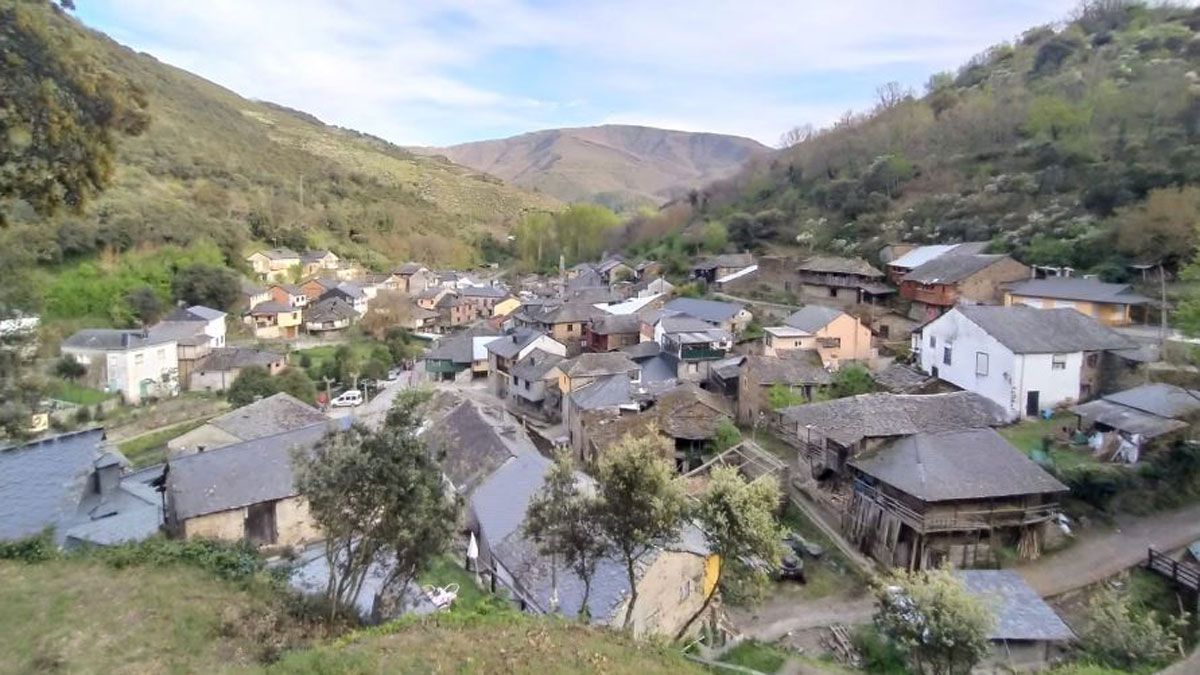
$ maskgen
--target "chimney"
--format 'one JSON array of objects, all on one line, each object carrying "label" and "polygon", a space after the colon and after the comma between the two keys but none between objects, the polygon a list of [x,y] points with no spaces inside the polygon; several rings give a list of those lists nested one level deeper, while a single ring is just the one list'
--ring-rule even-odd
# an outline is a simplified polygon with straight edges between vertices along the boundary
[{"label": "chimney", "polygon": [[115,458],[110,455],[106,455],[96,462],[95,469],[95,487],[96,493],[103,496],[111,494],[118,488],[122,471],[121,465]]}]

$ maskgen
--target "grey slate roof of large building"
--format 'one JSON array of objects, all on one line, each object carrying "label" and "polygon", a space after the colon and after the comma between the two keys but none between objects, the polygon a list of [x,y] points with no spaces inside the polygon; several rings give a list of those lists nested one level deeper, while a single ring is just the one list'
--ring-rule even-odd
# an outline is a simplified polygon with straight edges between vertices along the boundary
[{"label": "grey slate roof of large building", "polygon": [[788,316],[784,321],[785,325],[810,333],[814,333],[824,327],[844,313],[843,311],[835,308],[818,305],[807,305]]},{"label": "grey slate roof of large building", "polygon": [[210,420],[208,424],[218,428],[244,441],[283,433],[326,422],[330,419],[319,410],[284,392],[280,392],[223,414]]},{"label": "grey slate roof of large building", "polygon": [[503,358],[511,358],[517,355],[524,348],[544,334],[536,330],[526,328],[514,330],[511,334],[499,336],[487,344],[487,351]]},{"label": "grey slate roof of large building", "polygon": [[461,364],[471,364],[474,359],[474,338],[491,336],[500,337],[496,332],[490,329],[474,328],[459,333],[441,338],[435,346],[425,354],[424,358],[430,360],[449,360],[454,363]]},{"label": "grey slate roof of large building", "polygon": [[711,323],[721,323],[731,319],[745,308],[740,304],[699,299],[695,298],[676,298],[665,304],[664,309],[689,315]]},{"label": "grey slate roof of large building", "polygon": [[819,353],[815,350],[790,350],[778,356],[754,355],[746,356],[741,372],[754,375],[760,385],[780,384],[793,386],[800,385],[823,385],[832,383],[832,375],[825,369]]},{"label": "grey slate roof of large building", "polygon": [[928,284],[952,284],[963,280],[999,262],[1008,256],[1002,255],[994,255],[979,254],[975,255],[943,255],[935,258],[915,268],[903,277],[903,281],[911,281]]},{"label": "grey slate roof of large building", "polygon": [[281,354],[243,347],[226,347],[213,349],[196,364],[195,371],[221,371],[238,369],[254,365],[266,367],[274,363],[284,361],[286,357]]},{"label": "grey slate roof of large building", "polygon": [[344,427],[349,418],[321,423],[270,436],[266,436],[208,451],[182,456],[169,461],[166,484],[171,506],[176,518],[180,521],[195,517],[289,497],[296,495],[291,454],[295,450],[310,450],[332,429]]},{"label": "grey slate roof of large building", "polygon": [[606,315],[596,318],[593,322],[591,328],[592,332],[599,335],[605,335],[639,333],[641,321],[636,314],[625,314],[623,315]]},{"label": "grey slate roof of large building", "polygon": [[639,370],[638,365],[625,354],[619,352],[589,353],[584,353],[564,362],[561,367],[566,375],[570,377],[592,377],[627,373]]},{"label": "grey slate roof of large building", "polygon": [[1007,289],[1010,293],[1021,296],[1132,305],[1149,303],[1150,299],[1135,293],[1129,284],[1105,283],[1095,279],[1067,277],[1032,279],[1007,285]]},{"label": "grey slate roof of large building", "polygon": [[210,321],[224,318],[227,313],[201,305],[194,305],[186,308],[178,308],[166,317],[165,320],[170,321]]},{"label": "grey slate roof of large building", "polygon": [[469,495],[486,478],[512,458],[538,451],[523,429],[501,410],[483,412],[475,402],[467,400],[457,405],[439,420],[421,433],[422,439],[434,449],[439,456],[443,472],[461,494]]},{"label": "grey slate roof of large building", "polygon": [[802,427],[810,425],[821,434],[843,445],[850,445],[866,438],[905,436],[918,433],[998,426],[1007,422],[1006,412],[998,405],[978,394],[964,391],[942,394],[920,395],[903,395],[882,393],[866,394],[823,402],[785,408],[779,412],[790,422]]},{"label": "grey slate roof of large building", "polygon": [[308,323],[315,323],[334,322],[342,320],[354,320],[359,314],[346,299],[338,295],[327,295],[304,309],[303,316],[304,321]]},{"label": "grey slate roof of large building", "polygon": [[62,345],[71,348],[112,351],[117,351],[140,348],[173,341],[176,337],[137,330],[107,329],[82,329],[63,341]]},{"label": "grey slate roof of large building", "polygon": [[882,278],[884,274],[861,258],[847,258],[828,256],[813,256],[801,262],[797,267],[798,271],[807,273],[842,274],[875,278]]},{"label": "grey slate roof of large building", "polygon": [[903,492],[926,502],[995,498],[1032,494],[1066,492],[1068,488],[1044,470],[991,428],[916,434],[904,437],[881,448],[850,460],[849,464],[864,473]]},{"label": "grey slate roof of large building", "polygon": [[1024,580],[1018,572],[1011,570],[959,570],[954,573],[962,582],[968,593],[984,601],[995,617],[995,623],[988,637],[993,640],[1030,641],[1067,641],[1073,639],[1074,634],[1058,615],[1052,610]]},{"label": "grey slate roof of large building", "polygon": [[1064,353],[1121,349],[1136,347],[1134,343],[1106,326],[1070,308],[1040,309],[1020,305],[1006,306],[960,306],[955,309],[1013,352],[1018,354],[1039,353]]}]

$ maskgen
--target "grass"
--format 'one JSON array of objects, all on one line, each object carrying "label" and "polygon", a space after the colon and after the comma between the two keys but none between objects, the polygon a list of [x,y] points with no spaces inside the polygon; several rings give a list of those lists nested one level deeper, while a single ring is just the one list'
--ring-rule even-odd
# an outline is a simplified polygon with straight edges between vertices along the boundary
[{"label": "grass", "polygon": [[456,582],[459,586],[458,596],[454,604],[455,609],[461,611],[474,611],[483,604],[489,595],[476,586],[474,576],[461,567],[451,556],[442,556],[434,561],[430,569],[418,578],[418,584],[422,587],[429,585],[444,587]]},{"label": "grass", "polygon": [[186,422],[141,435],[119,444],[118,448],[135,467],[149,466],[164,461],[166,457],[166,443],[205,424],[209,420],[205,418]]},{"label": "grass", "polygon": [[[333,360],[335,352],[343,345],[324,345],[291,352],[290,359],[290,365],[300,365],[302,355],[307,356],[311,362],[311,368],[317,372],[327,362]],[[364,361],[370,358],[373,351],[379,344],[364,340],[347,343],[358,358]]]},{"label": "grass", "polygon": [[280,598],[262,589],[252,589],[221,580],[204,571],[183,566],[114,568],[94,561],[62,560],[31,564],[0,560],[0,665],[0,674],[51,671],[86,673],[226,672],[257,667],[277,650],[304,645],[311,636],[309,628],[288,617]]},{"label": "grass", "polygon": [[1075,421],[1073,416],[1057,412],[1051,419],[1026,420],[1014,425],[999,429],[999,433],[1013,445],[1029,456],[1036,458],[1043,450],[1043,439],[1047,437],[1054,439],[1049,448],[1048,455],[1050,462],[1057,468],[1067,470],[1083,465],[1097,463],[1088,449],[1076,449],[1061,441],[1061,429],[1065,426],[1072,427]]},{"label": "grass", "polygon": [[753,639],[749,639],[740,643],[721,656],[720,661],[752,669],[765,673],[775,673],[780,669],[792,654],[773,644],[761,642]]},{"label": "grass", "polygon": [[50,397],[56,399],[84,406],[94,406],[112,398],[115,394],[89,388],[77,383],[64,380],[56,380],[51,385],[48,393]]}]

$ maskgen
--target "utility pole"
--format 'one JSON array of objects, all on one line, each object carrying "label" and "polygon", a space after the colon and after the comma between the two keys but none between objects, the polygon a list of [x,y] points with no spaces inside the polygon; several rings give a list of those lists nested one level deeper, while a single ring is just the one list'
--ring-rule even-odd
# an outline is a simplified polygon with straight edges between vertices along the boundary
[{"label": "utility pole", "polygon": [[1160,312],[1160,358],[1163,358],[1166,350],[1167,332],[1167,302],[1165,278],[1165,272],[1162,260],[1159,261],[1160,282],[1160,299],[1161,303]]}]

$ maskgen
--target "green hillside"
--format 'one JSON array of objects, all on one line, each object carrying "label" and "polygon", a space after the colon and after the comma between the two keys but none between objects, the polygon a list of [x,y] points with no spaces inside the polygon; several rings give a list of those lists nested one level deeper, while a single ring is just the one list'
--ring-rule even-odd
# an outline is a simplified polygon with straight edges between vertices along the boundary
[{"label": "green hillside", "polygon": [[8,267],[32,264],[50,265],[90,258],[101,252],[212,241],[230,258],[239,259],[251,242],[274,242],[280,245],[325,247],[374,265],[412,257],[432,262],[466,264],[478,257],[476,242],[481,235],[503,233],[527,211],[558,208],[551,198],[521,191],[493,177],[432,157],[420,157],[377,138],[324,124],[313,117],[272,104],[247,100],[206,80],[123,47],[46,3],[23,3],[41,13],[51,30],[73,34],[78,51],[89,54],[142,89],[149,103],[150,127],[138,137],[120,137],[114,183],[79,214],[63,213],[47,221],[21,205],[3,204],[12,225],[0,233],[1,261]]},{"label": "green hillside", "polygon": [[924,92],[913,94],[893,85],[880,87],[878,104],[868,113],[850,114],[827,130],[797,129],[793,146],[755,162],[737,176],[694,193],[656,218],[635,222],[627,238],[646,247],[669,231],[697,232],[701,223],[720,223],[728,233],[729,249],[783,247],[873,256],[884,243],[993,240],[995,250],[1010,251],[1028,263],[1066,265],[1116,278],[1124,275],[1127,261],[1189,255],[1196,239],[1193,225],[1200,215],[1200,146],[1200,10],[1183,7],[1147,7],[1130,2],[1087,2],[1066,25],[1036,27],[977,56],[956,71],[933,75]]},{"label": "green hillside", "polygon": [[322,623],[319,612],[287,597],[262,580],[224,580],[192,564],[162,562],[150,556],[145,563],[117,566],[83,558],[26,563],[0,560],[0,669],[0,673],[56,672],[75,673],[161,673],[175,672],[366,673],[391,672],[536,673],[552,671],[558,673],[703,673],[670,648],[635,641],[618,633],[586,627],[564,620],[537,619],[509,611],[451,613],[341,636]]}]

